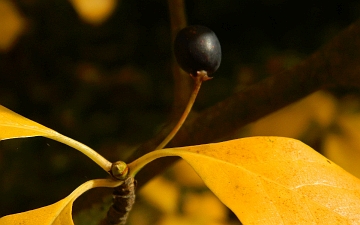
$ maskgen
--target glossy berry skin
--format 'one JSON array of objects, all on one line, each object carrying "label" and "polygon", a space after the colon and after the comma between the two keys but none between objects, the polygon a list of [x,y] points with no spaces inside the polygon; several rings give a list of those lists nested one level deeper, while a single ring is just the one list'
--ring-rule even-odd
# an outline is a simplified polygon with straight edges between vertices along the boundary
[{"label": "glossy berry skin", "polygon": [[180,30],[175,39],[174,46],[174,51],[176,59],[181,68],[192,75],[196,77],[197,72],[203,70],[210,74],[214,72],[219,68],[221,60],[221,47],[218,39],[214,32],[208,28],[203,26],[197,25],[192,25]]}]

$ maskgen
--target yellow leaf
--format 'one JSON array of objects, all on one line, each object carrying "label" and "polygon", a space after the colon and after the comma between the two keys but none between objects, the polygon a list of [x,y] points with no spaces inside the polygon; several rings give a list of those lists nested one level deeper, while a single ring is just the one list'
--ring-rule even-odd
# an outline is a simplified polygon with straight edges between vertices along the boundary
[{"label": "yellow leaf", "polygon": [[278,137],[251,137],[219,143],[154,151],[129,164],[130,170],[138,171],[143,165],[156,158],[173,155],[182,157],[190,164],[218,198],[234,212],[243,224],[360,224],[360,180],[350,174],[303,143],[294,139]]},{"label": "yellow leaf", "polygon": [[72,206],[74,201],[82,194],[92,188],[99,187],[115,187],[121,185],[122,181],[116,181],[109,179],[98,179],[88,181],[81,185],[76,189],[67,197],[51,205],[36,209],[25,212],[10,215],[0,218],[0,225],[64,225],[73,225],[72,214]]},{"label": "yellow leaf", "polygon": [[50,129],[28,119],[0,105],[0,140],[4,140],[14,138],[28,137],[37,136],[47,136],[56,135],[56,132]]},{"label": "yellow leaf", "polygon": [[110,171],[111,163],[104,158],[99,154],[92,149],[85,145],[61,134],[53,130],[26,118],[0,105],[0,141],[3,140],[15,138],[21,138],[28,137],[41,136],[49,138],[58,141],[76,149],[86,155],[106,171]]}]

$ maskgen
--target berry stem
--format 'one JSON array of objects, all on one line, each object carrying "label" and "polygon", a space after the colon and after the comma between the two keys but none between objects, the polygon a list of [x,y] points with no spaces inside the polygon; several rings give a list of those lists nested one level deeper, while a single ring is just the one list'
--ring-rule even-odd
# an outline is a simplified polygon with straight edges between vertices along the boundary
[{"label": "berry stem", "polygon": [[155,150],[162,149],[167,145],[176,134],[181,127],[185,121],[191,110],[199,91],[202,83],[204,81],[211,79],[211,78],[207,76],[207,72],[203,71],[199,71],[196,76],[191,75],[194,80],[195,80],[195,84],[189,100],[187,105],[181,117],[178,122],[173,129],[168,135],[155,149]]}]

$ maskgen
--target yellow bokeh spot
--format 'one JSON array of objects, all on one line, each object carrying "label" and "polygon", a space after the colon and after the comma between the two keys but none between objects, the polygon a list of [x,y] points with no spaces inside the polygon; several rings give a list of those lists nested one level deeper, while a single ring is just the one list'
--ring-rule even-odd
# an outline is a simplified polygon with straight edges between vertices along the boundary
[{"label": "yellow bokeh spot", "polygon": [[197,218],[186,217],[178,215],[166,215],[161,219],[157,225],[228,225],[228,223],[224,222],[217,221],[201,220],[200,220]]},{"label": "yellow bokeh spot", "polygon": [[340,130],[339,132],[328,134],[324,142],[324,155],[346,170],[359,178],[360,178],[360,169],[359,165],[360,157],[360,114],[352,114],[348,115],[340,115],[337,121],[337,124]]},{"label": "yellow bokeh spot", "polygon": [[81,19],[86,22],[94,25],[98,25],[106,21],[113,12],[118,1],[114,0],[70,0]]},{"label": "yellow bokeh spot", "polygon": [[225,221],[227,218],[227,208],[212,192],[208,191],[201,194],[194,193],[190,193],[185,196],[184,200],[183,211],[185,215],[189,217],[196,218],[197,220],[207,222],[206,225],[211,221]]},{"label": "yellow bokeh spot", "polygon": [[299,101],[269,115],[253,123],[250,129],[251,136],[281,136],[285,137],[298,138],[306,132],[311,124],[314,123],[321,127],[327,127],[332,121],[336,113],[336,102],[333,96],[323,91],[319,91]]},{"label": "yellow bokeh spot", "polygon": [[12,46],[21,33],[23,32],[25,24],[25,20],[24,20],[15,6],[11,1],[3,0],[1,1],[0,2],[0,51],[8,51]]},{"label": "yellow bokeh spot", "polygon": [[173,171],[176,181],[180,184],[184,186],[191,187],[205,187],[205,185],[203,181],[190,165],[184,160],[180,160],[180,161],[176,163],[173,167]]},{"label": "yellow bokeh spot", "polygon": [[172,213],[176,212],[178,205],[179,194],[179,190],[177,186],[173,183],[160,176],[154,178],[141,189],[139,194],[144,198],[150,203],[159,209],[163,212],[168,213]]}]

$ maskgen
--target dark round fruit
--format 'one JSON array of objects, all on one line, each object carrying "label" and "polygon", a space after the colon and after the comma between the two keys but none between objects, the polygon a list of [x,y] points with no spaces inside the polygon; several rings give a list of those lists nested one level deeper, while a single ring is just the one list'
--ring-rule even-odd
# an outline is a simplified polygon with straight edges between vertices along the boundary
[{"label": "dark round fruit", "polygon": [[182,69],[196,77],[197,72],[203,70],[210,74],[214,72],[219,68],[221,60],[221,47],[218,39],[214,32],[208,28],[203,26],[197,25],[192,25],[180,30],[175,39],[174,46],[174,52],[178,63]]}]

